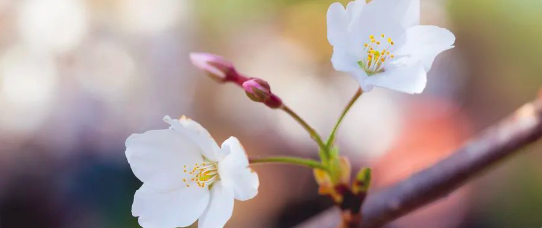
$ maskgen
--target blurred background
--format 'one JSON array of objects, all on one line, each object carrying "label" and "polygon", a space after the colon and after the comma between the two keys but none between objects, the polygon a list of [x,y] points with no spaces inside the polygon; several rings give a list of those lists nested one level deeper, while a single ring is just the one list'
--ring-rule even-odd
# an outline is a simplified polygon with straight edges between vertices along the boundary
[{"label": "blurred background", "polygon": [[[133,194],[141,184],[131,172],[124,154],[124,141],[130,134],[168,127],[162,120],[163,115],[187,115],[207,128],[219,143],[233,134],[240,139],[250,155],[295,155],[316,158],[316,148],[300,126],[285,114],[248,100],[240,89],[232,85],[218,85],[191,66],[187,53],[194,51],[218,53],[233,61],[242,73],[268,80],[276,94],[324,135],[329,133],[340,111],[358,88],[351,76],[334,71],[330,63],[332,49],[326,38],[326,12],[332,0],[0,0],[0,228],[122,228],[138,227],[136,218],[131,217]],[[338,135],[341,151],[352,159],[355,167],[370,166],[375,170],[373,191],[398,181],[448,155],[464,141],[534,97],[542,83],[542,2],[538,0],[422,0],[422,24],[433,24],[450,29],[457,37],[456,48],[438,56],[429,75],[428,86],[422,95],[408,95],[379,89],[363,95],[346,119]],[[538,143],[444,199],[395,222],[393,227],[477,228],[542,227],[542,143]],[[267,165],[255,167],[261,178],[260,194],[253,200],[236,203],[233,217],[226,227],[291,227],[331,206],[330,200],[317,194],[311,170],[298,167]]]}]

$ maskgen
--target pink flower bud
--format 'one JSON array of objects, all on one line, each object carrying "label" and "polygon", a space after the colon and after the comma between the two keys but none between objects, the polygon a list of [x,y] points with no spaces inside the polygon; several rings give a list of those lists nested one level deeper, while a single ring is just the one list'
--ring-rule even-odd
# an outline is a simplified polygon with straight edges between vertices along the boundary
[{"label": "pink flower bud", "polygon": [[190,58],[193,64],[201,70],[205,72],[213,79],[221,83],[231,81],[240,85],[248,79],[242,76],[237,73],[232,63],[223,57],[216,55],[208,53],[190,53]]},{"label": "pink flower bud", "polygon": [[261,79],[255,78],[251,78],[244,82],[242,85],[248,97],[252,100],[256,102],[261,102],[272,108],[278,108],[282,106],[282,102],[280,98],[273,94],[272,93],[269,84],[265,81]]},{"label": "pink flower bud", "polygon": [[271,94],[270,87],[266,81],[260,79],[254,78],[253,78],[244,82],[242,85],[248,97],[252,100],[258,102],[264,102],[270,98]]}]

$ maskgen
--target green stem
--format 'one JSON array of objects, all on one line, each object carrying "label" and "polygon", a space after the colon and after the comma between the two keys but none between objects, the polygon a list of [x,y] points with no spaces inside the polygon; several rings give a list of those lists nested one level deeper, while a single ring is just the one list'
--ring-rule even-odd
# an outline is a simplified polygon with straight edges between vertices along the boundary
[{"label": "green stem", "polygon": [[321,138],[321,136],[307,123],[298,115],[286,105],[284,105],[280,108],[292,117],[300,124],[301,124],[304,129],[309,133],[312,139],[316,141],[321,150],[326,150],[326,146]]},{"label": "green stem", "polygon": [[337,122],[332,131],[328,139],[326,144],[326,148],[330,148],[334,142],[336,133],[341,123],[348,112],[357,100],[362,94],[363,92],[361,88],[359,88],[346,106],[343,111]]},{"label": "green stem", "polygon": [[280,163],[291,164],[309,167],[315,169],[320,169],[328,171],[328,168],[321,163],[315,160],[295,157],[279,156],[281,157],[258,157],[254,158],[254,157],[249,158],[249,163],[253,164],[262,163]]}]

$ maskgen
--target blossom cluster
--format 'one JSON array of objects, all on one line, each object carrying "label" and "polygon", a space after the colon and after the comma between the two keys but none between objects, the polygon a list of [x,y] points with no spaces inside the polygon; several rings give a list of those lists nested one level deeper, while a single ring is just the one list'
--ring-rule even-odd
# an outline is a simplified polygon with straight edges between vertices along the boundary
[{"label": "blossom cluster", "polygon": [[[230,82],[242,88],[251,100],[262,103],[271,108],[284,110],[303,126],[319,146],[321,161],[292,158],[274,158],[260,161],[293,163],[313,168],[322,195],[329,195],[338,206],[345,200],[345,196],[358,197],[361,204],[370,184],[370,169],[362,169],[356,176],[354,182],[350,184],[351,167],[347,158],[338,155],[338,149],[333,146],[336,130],[350,107],[363,92],[370,92],[375,86],[412,94],[423,92],[427,82],[427,74],[436,56],[443,51],[453,48],[455,37],[450,31],[434,26],[420,25],[420,0],[373,0],[368,3],[363,0],[349,2],[346,7],[339,3],[332,3],[327,13],[328,41],[333,46],[332,65],[338,71],[349,73],[358,82],[360,89],[339,119],[335,128],[326,142],[302,119],[283,103],[281,99],[271,91],[269,84],[262,79],[247,77],[238,72],[232,63],[222,57],[206,53],[192,53],[190,57],[194,65],[220,83]],[[250,200],[258,194],[259,180],[257,174],[251,170],[245,150],[237,138],[231,137],[219,146],[206,129],[196,122],[183,116],[179,119],[173,119],[166,115],[163,120],[171,126],[166,129],[148,131],[141,134],[133,134],[126,141],[126,155],[135,176],[143,182],[142,187],[135,193],[132,214],[139,218],[139,224],[146,228],[170,228],[191,226],[197,219],[199,228],[222,228],[232,215],[235,200]]]}]

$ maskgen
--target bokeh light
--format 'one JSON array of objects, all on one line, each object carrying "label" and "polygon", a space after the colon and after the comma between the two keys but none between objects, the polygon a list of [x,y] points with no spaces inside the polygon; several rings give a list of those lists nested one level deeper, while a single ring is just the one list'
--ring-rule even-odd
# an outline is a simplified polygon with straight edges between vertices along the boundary
[{"label": "bokeh light", "polygon": [[7,130],[22,131],[30,131],[37,128],[42,121],[44,121],[50,111],[58,79],[58,73],[54,59],[50,55],[44,54],[37,54],[30,51],[27,47],[20,45],[14,45],[5,51],[0,58],[0,106],[4,110],[11,110],[1,113],[0,118],[1,126]]},{"label": "bokeh light", "polygon": [[189,3],[185,0],[121,0],[119,7],[119,16],[120,24],[129,31],[132,32],[144,34],[151,34],[168,30],[182,21],[185,22],[186,20],[185,16],[189,9]]},{"label": "bokeh light", "polygon": [[77,0],[26,0],[20,8],[18,19],[18,23],[21,39],[33,48],[38,49],[50,50],[57,52],[65,52],[74,48],[82,41],[88,29],[88,13],[83,1]]},{"label": "bokeh light", "polygon": [[134,88],[134,84],[136,80],[136,66],[133,58],[128,51],[119,44],[107,41],[101,41],[99,40],[84,47],[82,51],[77,56],[74,61],[74,74],[77,80],[85,90],[104,99],[118,99],[128,94],[129,89]]}]

